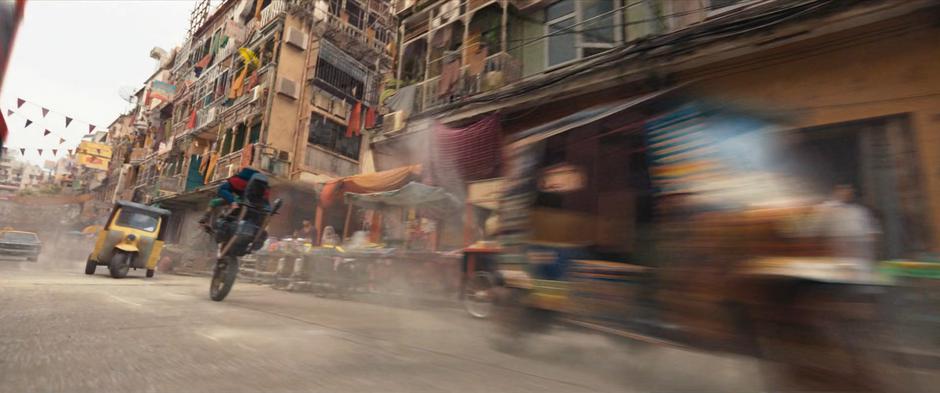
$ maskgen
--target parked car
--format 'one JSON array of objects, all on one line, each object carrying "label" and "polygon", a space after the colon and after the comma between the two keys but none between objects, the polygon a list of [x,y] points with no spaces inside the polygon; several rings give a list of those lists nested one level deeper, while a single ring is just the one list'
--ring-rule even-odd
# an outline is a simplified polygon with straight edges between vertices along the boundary
[{"label": "parked car", "polygon": [[0,234],[0,255],[25,257],[30,261],[37,261],[41,250],[41,243],[37,235],[31,232],[15,231],[2,231]]}]

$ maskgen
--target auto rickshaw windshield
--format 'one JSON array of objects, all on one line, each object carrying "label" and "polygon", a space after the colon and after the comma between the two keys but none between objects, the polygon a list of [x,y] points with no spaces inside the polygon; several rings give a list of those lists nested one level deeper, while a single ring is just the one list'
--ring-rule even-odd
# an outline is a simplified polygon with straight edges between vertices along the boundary
[{"label": "auto rickshaw windshield", "polygon": [[124,226],[148,232],[153,232],[157,229],[158,221],[158,217],[156,216],[147,214],[143,212],[126,209],[123,209],[120,213],[115,223],[120,226]]}]

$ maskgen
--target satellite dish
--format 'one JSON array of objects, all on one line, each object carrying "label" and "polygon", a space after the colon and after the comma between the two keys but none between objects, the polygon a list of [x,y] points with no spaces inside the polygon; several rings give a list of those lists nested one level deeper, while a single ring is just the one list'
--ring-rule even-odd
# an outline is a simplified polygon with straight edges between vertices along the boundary
[{"label": "satellite dish", "polygon": [[118,93],[121,98],[129,103],[133,103],[136,97],[137,90],[133,87],[127,86],[122,86],[118,91]]}]

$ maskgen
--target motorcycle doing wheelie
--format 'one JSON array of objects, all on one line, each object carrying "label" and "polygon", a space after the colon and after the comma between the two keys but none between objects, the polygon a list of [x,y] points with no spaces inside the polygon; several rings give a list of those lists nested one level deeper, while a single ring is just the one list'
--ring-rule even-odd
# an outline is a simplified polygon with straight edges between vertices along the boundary
[{"label": "motorcycle doing wheelie", "polygon": [[266,229],[271,216],[277,213],[283,202],[277,198],[273,203],[269,204],[265,197],[269,188],[267,177],[262,174],[255,174],[249,181],[245,189],[244,197],[236,202],[238,207],[219,214],[210,220],[210,226],[209,231],[218,245],[218,252],[210,286],[210,298],[215,301],[222,301],[232,289],[239,270],[239,263],[238,258],[261,249],[267,237]]}]

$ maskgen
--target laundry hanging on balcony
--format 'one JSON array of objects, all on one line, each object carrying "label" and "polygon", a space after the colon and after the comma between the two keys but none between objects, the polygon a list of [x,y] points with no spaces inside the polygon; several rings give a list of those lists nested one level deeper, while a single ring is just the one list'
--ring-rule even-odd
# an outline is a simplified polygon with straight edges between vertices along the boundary
[{"label": "laundry hanging on balcony", "polygon": [[192,129],[196,127],[196,123],[197,115],[195,108],[191,112],[189,119],[187,123],[187,129]]},{"label": "laundry hanging on balcony", "polygon": [[392,112],[403,112],[406,117],[413,112],[417,89],[417,85],[411,85],[400,88],[395,94],[386,99],[385,104]]},{"label": "laundry hanging on balcony", "polygon": [[212,177],[217,166],[220,157],[218,152],[212,152],[209,157],[208,162],[204,176],[205,181],[208,183]]},{"label": "laundry hanging on balcony", "polygon": [[260,60],[256,54],[250,49],[242,47],[238,50],[241,57],[242,57],[243,61],[246,66],[250,64],[256,67],[260,67],[261,65]]},{"label": "laundry hanging on balcony", "polygon": [[243,168],[250,167],[252,163],[254,150],[254,144],[249,143],[242,149],[242,153],[239,168]]},{"label": "laundry hanging on balcony", "polygon": [[370,129],[374,127],[376,123],[376,111],[374,107],[368,107],[365,112],[364,125],[366,129]]},{"label": "laundry hanging on balcony", "polygon": [[188,192],[197,189],[205,184],[205,179],[199,171],[199,169],[201,162],[201,156],[193,154],[191,157],[187,178],[186,177],[185,190]]},{"label": "laundry hanging on balcony", "polygon": [[439,96],[445,96],[450,95],[453,89],[458,83],[461,73],[461,66],[459,52],[447,52],[443,60],[444,64],[443,64],[440,78],[438,82],[438,90],[437,92]]},{"label": "laundry hanging on balcony", "polygon": [[242,95],[244,85],[247,72],[247,66],[245,66],[236,78],[233,80],[231,90],[229,95],[229,99],[235,100]]},{"label": "laundry hanging on balcony", "polygon": [[468,45],[465,54],[466,61],[468,66],[467,71],[468,75],[476,76],[481,74],[485,70],[486,58],[488,57],[489,53],[488,49],[485,43],[478,39],[478,40]]},{"label": "laundry hanging on balcony", "polygon": [[359,101],[357,101],[353,108],[349,117],[346,134],[347,139],[348,138],[354,135],[360,135],[361,121],[362,103]]},{"label": "laundry hanging on balcony", "polygon": [[197,78],[200,76],[202,71],[207,68],[212,63],[213,53],[210,52],[197,62],[194,67],[194,72]]}]

